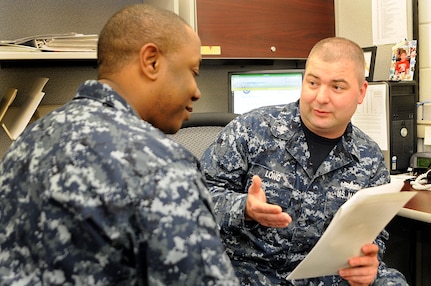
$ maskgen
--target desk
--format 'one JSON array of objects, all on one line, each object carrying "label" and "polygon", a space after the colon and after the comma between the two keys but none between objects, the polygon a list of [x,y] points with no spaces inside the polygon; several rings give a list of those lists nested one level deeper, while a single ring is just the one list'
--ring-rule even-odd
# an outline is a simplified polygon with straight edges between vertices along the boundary
[{"label": "desk", "polygon": [[417,193],[398,213],[398,215],[408,218],[428,223],[431,223],[431,191],[419,190],[415,190],[411,188],[409,183],[407,181],[402,191],[417,191]]},{"label": "desk", "polygon": [[406,277],[411,286],[431,285],[431,272],[429,271],[431,264],[431,191],[417,190],[412,189],[409,182],[406,182],[402,191],[417,191],[416,195],[399,211],[397,216],[390,222],[386,228],[390,234],[390,238],[386,245],[385,261],[387,258],[387,264],[401,271]]}]

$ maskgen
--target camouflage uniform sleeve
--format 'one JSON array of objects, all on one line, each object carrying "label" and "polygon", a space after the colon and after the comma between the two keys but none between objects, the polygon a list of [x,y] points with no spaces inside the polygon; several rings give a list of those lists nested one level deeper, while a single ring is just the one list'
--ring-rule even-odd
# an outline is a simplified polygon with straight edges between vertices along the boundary
[{"label": "camouflage uniform sleeve", "polygon": [[150,285],[169,285],[175,281],[175,285],[239,285],[229,259],[225,253],[212,209],[212,204],[203,179],[199,172],[193,169],[173,163],[170,167],[156,174],[153,180],[157,182],[156,193],[152,202],[148,204],[144,201],[140,204],[138,213],[140,217],[137,223],[145,226],[148,231],[148,238],[141,243],[148,243],[146,258],[150,263],[148,270]]},{"label": "camouflage uniform sleeve", "polygon": [[[237,120],[233,120],[225,129],[211,146],[205,152],[201,160],[202,168],[204,171],[205,177],[211,193],[218,222],[222,228],[232,228],[253,227],[245,223],[244,217],[245,215],[245,205],[248,187],[243,187],[248,185],[247,178],[247,166],[246,141],[241,138],[237,138],[237,134],[241,134],[245,136],[243,132],[244,128]],[[229,160],[219,160],[222,158],[229,158]]]}]

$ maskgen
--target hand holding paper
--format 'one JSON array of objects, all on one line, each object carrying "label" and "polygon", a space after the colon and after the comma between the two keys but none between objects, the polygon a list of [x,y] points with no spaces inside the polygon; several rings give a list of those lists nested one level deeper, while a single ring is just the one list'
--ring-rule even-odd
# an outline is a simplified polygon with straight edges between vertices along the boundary
[{"label": "hand holding paper", "polygon": [[286,279],[301,279],[329,275],[337,275],[338,270],[349,266],[347,262],[349,258],[360,256],[362,246],[373,241],[382,230],[396,214],[417,192],[400,192],[403,186],[404,182],[400,181],[394,181],[392,183],[365,189],[359,191],[350,199],[340,207],[330,224],[320,239],[308,255],[294,270]]}]

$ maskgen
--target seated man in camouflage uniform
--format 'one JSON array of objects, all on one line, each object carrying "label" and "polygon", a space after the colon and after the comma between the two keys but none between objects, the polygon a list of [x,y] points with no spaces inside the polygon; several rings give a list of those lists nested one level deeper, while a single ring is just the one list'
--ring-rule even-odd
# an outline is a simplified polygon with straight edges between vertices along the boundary
[{"label": "seated man in camouflage uniform", "polygon": [[239,285],[232,266],[224,250],[213,212],[211,198],[195,158],[183,147],[167,138],[166,133],[175,133],[189,116],[194,102],[201,97],[195,78],[199,71],[200,59],[200,40],[193,30],[176,14],[139,3],[118,12],[107,23],[100,34],[98,46],[98,80],[89,80],[79,88],[73,100],[30,126],[13,144],[4,157],[0,166],[0,285]]},{"label": "seated man in camouflage uniform", "polygon": [[229,124],[204,154],[201,160],[213,199],[217,218],[228,254],[243,285],[406,285],[404,276],[396,270],[388,268],[382,260],[387,231],[383,231],[372,244],[362,246],[363,256],[354,257],[347,261],[351,267],[339,270],[338,275],[291,281],[285,279],[307,255],[322,235],[339,207],[356,192],[363,188],[384,184],[391,180],[378,145],[359,129],[351,124],[350,120],[358,105],[362,103],[368,85],[364,76],[365,63],[362,49],[351,41],[340,38],[330,38],[321,41],[313,48],[307,60],[302,94],[299,101],[285,106],[264,107],[239,117]]}]

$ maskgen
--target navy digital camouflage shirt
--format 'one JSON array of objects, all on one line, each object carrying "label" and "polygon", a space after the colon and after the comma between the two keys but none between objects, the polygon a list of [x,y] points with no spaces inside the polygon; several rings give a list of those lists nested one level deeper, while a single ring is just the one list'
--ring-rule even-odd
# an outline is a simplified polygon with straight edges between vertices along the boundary
[{"label": "navy digital camouflage shirt", "polygon": [[213,212],[211,199],[198,166],[198,161],[186,150],[166,137],[162,132],[141,119],[124,100],[108,86],[95,81],[88,81],[79,88],[73,100],[35,123],[20,136],[3,158],[0,167],[0,285],[239,285],[228,257],[225,253]]},{"label": "navy digital camouflage shirt", "polygon": [[[228,254],[243,285],[349,285],[338,276],[329,276],[306,280],[286,281],[286,277],[302,261],[319,239],[341,205],[360,189],[388,183],[390,178],[383,156],[377,144],[351,123],[342,138],[314,173],[311,163],[310,154],[302,127],[299,112],[299,101],[286,106],[268,107],[261,108],[239,117],[230,123],[204,154],[201,161],[214,202],[217,219]],[[245,203],[248,189],[251,184],[253,175],[259,175],[262,180],[262,189],[266,192],[267,202],[279,205],[292,217],[292,222],[287,228],[269,228],[256,223],[244,220]],[[389,268],[381,261],[378,276],[373,285],[406,285],[404,276],[396,270]],[[384,242],[389,235],[384,230],[375,241],[380,247],[379,260],[381,260],[385,248]]]}]

